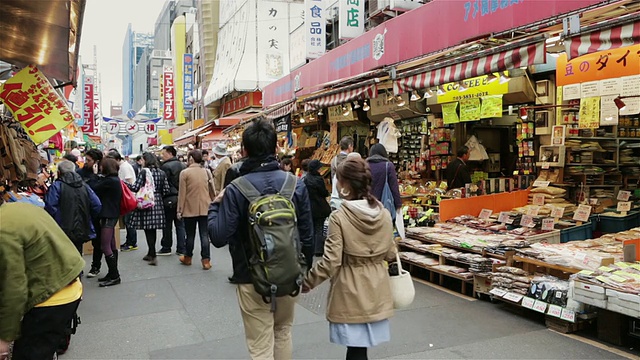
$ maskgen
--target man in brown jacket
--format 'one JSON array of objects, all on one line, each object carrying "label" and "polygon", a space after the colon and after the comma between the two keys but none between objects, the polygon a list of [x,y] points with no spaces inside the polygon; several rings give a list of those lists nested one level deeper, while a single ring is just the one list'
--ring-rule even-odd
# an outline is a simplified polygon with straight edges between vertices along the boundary
[{"label": "man in brown jacket", "polygon": [[216,145],[212,151],[213,154],[216,159],[213,163],[216,165],[213,171],[214,185],[214,191],[216,196],[221,192],[224,187],[225,181],[225,177],[228,170],[232,164],[230,159],[228,155],[227,148],[225,144],[220,143]]},{"label": "man in brown jacket", "polygon": [[186,253],[179,258],[181,263],[185,265],[191,265],[192,261],[195,237],[196,233],[196,226],[198,227],[201,245],[201,250],[202,266],[205,271],[211,269],[209,239],[207,229],[207,221],[208,209],[211,202],[215,197],[213,187],[213,177],[209,169],[202,167],[203,158],[201,150],[192,150],[188,156],[188,161],[189,167],[180,173],[178,198],[177,217],[184,220],[186,232]]}]

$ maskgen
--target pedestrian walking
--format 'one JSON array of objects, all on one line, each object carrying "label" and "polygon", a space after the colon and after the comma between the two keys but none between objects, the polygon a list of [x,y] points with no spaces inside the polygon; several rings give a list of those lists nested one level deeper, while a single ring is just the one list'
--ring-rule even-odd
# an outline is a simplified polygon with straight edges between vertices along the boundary
[{"label": "pedestrian walking", "polygon": [[393,238],[393,230],[390,215],[370,192],[371,174],[367,163],[361,159],[352,158],[344,161],[337,169],[338,186],[340,194],[344,201],[339,209],[329,216],[329,233],[325,243],[324,255],[313,267],[304,282],[303,292],[307,292],[329,279],[331,280],[326,317],[330,324],[330,342],[348,347],[346,359],[367,359],[367,349],[390,340],[390,328],[388,320],[394,313],[389,277],[385,262],[395,259],[396,247]]},{"label": "pedestrian walking", "polygon": [[169,193],[163,199],[165,209],[166,225],[163,230],[161,242],[161,248],[158,252],[158,255],[171,255],[173,243],[173,230],[174,224],[176,229],[176,255],[181,256],[186,254],[186,234],[184,221],[177,217],[178,200],[180,177],[181,172],[188,167],[176,158],[177,152],[173,146],[167,146],[162,149],[161,155],[163,159],[161,169],[165,172],[169,186]]},{"label": "pedestrian walking", "polygon": [[2,272],[0,283],[0,359],[7,359],[10,343],[13,342],[13,359],[53,359],[57,349],[67,335],[66,331],[76,313],[83,291],[79,276],[85,265],[84,261],[64,232],[47,212],[41,208],[27,203],[4,203],[4,187],[0,185],[0,217],[2,225],[0,229],[0,261]]},{"label": "pedestrian walking", "polygon": [[[119,178],[126,183],[133,184],[137,177],[133,167],[127,160],[126,161],[116,149],[111,149],[108,154],[108,156],[116,160],[119,166],[118,175]],[[126,238],[125,242],[121,247],[121,251],[130,251],[138,249],[137,242],[137,234],[136,230],[128,226],[127,225],[132,213],[130,213],[120,218],[120,227],[126,228]]]},{"label": "pedestrian walking", "polygon": [[96,238],[96,233],[93,225],[92,218],[97,218],[101,212],[102,204],[98,197],[90,187],[82,181],[81,176],[75,172],[76,168],[76,164],[70,161],[66,160],[59,163],[57,167],[58,173],[57,179],[50,187],[45,196],[45,210],[55,219],[57,223],[73,243],[81,255],[82,249],[84,243]]},{"label": "pedestrian walking", "polygon": [[122,283],[118,269],[118,249],[116,245],[115,234],[115,230],[120,214],[120,206],[122,194],[122,188],[121,181],[118,175],[119,165],[115,159],[111,158],[104,158],[100,164],[101,176],[98,180],[92,183],[92,186],[102,203],[102,209],[98,217],[100,225],[100,231],[99,235],[100,243],[99,247],[105,258],[108,268],[108,272],[106,276],[98,279],[101,287],[116,285]]},{"label": "pedestrian walking", "polygon": [[[386,149],[383,145],[378,143],[371,146],[367,162],[371,170],[372,180],[371,194],[379,201],[386,205],[386,200],[392,200],[394,212],[391,212],[392,219],[395,219],[396,211],[402,207],[402,200],[400,196],[397,176],[394,164],[389,161]],[[388,184],[392,199],[383,199],[383,196],[388,196],[390,193],[384,194],[384,189],[386,184]],[[392,209],[387,209],[391,211]]]},{"label": "pedestrian walking", "polygon": [[315,256],[322,256],[324,248],[324,223],[326,219],[331,213],[331,209],[326,199],[330,195],[327,189],[323,178],[318,172],[322,165],[319,160],[311,160],[308,165],[308,171],[304,179],[305,184],[309,193],[310,202],[314,231],[314,252]]},{"label": "pedestrian walking", "polygon": [[215,158],[213,162],[214,166],[213,165],[214,191],[216,196],[220,193],[225,186],[225,179],[227,172],[232,165],[231,160],[228,155],[227,148],[225,144],[219,143],[211,150]]},{"label": "pedestrian walking", "polygon": [[78,174],[80,174],[84,181],[87,182],[93,178],[97,176],[98,168],[100,162],[103,158],[103,153],[96,149],[89,149],[85,155],[85,162],[83,167],[76,170]]},{"label": "pedestrian walking", "polygon": [[292,159],[290,157],[286,157],[281,160],[280,165],[281,169],[286,172],[289,172],[293,174],[294,172]]},{"label": "pedestrian walking", "polygon": [[133,185],[128,185],[131,191],[135,193],[145,186],[147,176],[152,176],[154,187],[153,191],[154,195],[154,203],[151,208],[143,209],[139,208],[133,211],[133,215],[130,220],[129,226],[136,229],[144,230],[145,235],[148,246],[148,254],[142,259],[148,261],[149,265],[157,265],[156,252],[157,230],[164,229],[166,223],[163,199],[170,191],[166,175],[160,168],[156,157],[151,153],[145,152],[141,161],[143,167],[136,181]]},{"label": "pedestrian walking", "polygon": [[[76,171],[89,186],[95,191],[93,187],[98,182],[98,174],[100,171],[100,165],[103,158],[103,153],[96,149],[88,149],[85,154],[85,161],[84,166]],[[91,268],[87,274],[87,278],[92,278],[98,276],[100,272],[103,254],[101,248],[101,242],[100,237],[101,229],[100,222],[98,217],[92,217],[92,221],[96,236],[96,237],[91,240],[93,249]]]},{"label": "pedestrian walking", "polygon": [[201,262],[204,270],[208,270],[211,268],[210,255],[210,246],[209,237],[207,229],[207,217],[209,205],[215,197],[213,185],[213,176],[210,171],[202,166],[203,158],[200,150],[192,150],[188,155],[188,159],[189,167],[181,172],[179,182],[179,191],[177,211],[177,217],[183,220],[186,228],[186,252],[179,259],[182,264],[187,265],[191,265],[196,234],[196,227],[198,227],[201,247]]},{"label": "pedestrian walking", "polygon": [[[238,283],[236,291],[244,326],[246,340],[251,359],[292,359],[292,343],[291,332],[294,316],[295,298],[291,296],[271,297],[269,303],[265,302],[264,298],[256,289],[248,258],[251,253],[249,214],[249,201],[243,194],[238,186],[246,180],[255,194],[276,194],[291,191],[291,199],[297,218],[296,225],[304,253],[312,252],[312,222],[307,191],[303,182],[295,182],[295,177],[280,170],[276,156],[277,136],[273,124],[265,120],[260,120],[249,125],[243,134],[242,142],[248,157],[241,166],[242,177],[238,178],[219,195],[210,206],[208,220],[210,238],[214,246],[221,247],[228,244],[232,259],[234,271],[233,279]],[[287,240],[292,247],[296,236],[290,239],[270,239],[274,241]],[[251,236],[256,236],[254,231]]]}]

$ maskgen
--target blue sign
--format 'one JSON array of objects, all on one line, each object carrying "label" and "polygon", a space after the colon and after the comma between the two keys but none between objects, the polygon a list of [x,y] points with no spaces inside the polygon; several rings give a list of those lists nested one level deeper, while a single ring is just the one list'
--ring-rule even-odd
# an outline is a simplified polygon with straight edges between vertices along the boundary
[{"label": "blue sign", "polygon": [[183,80],[184,84],[183,103],[185,110],[189,110],[193,109],[193,101],[194,103],[193,94],[193,58],[192,54],[184,54],[183,69]]},{"label": "blue sign", "polygon": [[136,116],[136,112],[133,110],[128,110],[126,114],[127,118],[128,118],[132,120]]}]

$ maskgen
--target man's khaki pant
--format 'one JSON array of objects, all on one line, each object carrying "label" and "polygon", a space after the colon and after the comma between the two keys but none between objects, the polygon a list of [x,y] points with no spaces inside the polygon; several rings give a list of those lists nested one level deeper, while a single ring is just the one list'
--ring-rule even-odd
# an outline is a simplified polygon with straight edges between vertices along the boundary
[{"label": "man's khaki pant", "polygon": [[295,298],[288,296],[277,298],[275,314],[270,311],[271,305],[264,302],[262,298],[255,290],[252,284],[240,284],[237,288],[237,295],[244,325],[247,345],[251,358],[255,360],[287,360],[292,358],[292,339],[291,332],[294,316],[294,310],[296,302]]}]

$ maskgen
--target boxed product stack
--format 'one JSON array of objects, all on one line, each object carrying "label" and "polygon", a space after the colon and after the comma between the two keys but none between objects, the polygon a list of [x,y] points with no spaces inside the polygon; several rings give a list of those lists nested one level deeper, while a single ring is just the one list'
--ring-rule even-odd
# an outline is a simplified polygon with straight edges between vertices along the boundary
[{"label": "boxed product stack", "polygon": [[582,271],[572,277],[574,281],[574,285],[575,300],[604,309],[631,316],[640,318],[640,263],[619,262],[601,267],[594,271]]}]

